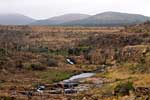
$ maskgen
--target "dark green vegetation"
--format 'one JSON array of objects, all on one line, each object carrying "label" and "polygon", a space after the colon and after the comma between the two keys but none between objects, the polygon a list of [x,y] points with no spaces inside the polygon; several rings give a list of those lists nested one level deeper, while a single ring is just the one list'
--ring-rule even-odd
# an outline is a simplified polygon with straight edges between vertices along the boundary
[{"label": "dark green vegetation", "polygon": [[34,73],[38,76],[40,76],[38,77],[44,81],[42,82],[52,83],[61,81],[67,79],[73,75],[73,72],[66,71],[62,70],[63,71],[59,70],[57,70],[53,69],[55,70],[51,70],[40,72],[38,72]]},{"label": "dark green vegetation", "polygon": [[115,95],[119,95],[123,96],[131,94],[128,92],[133,91],[134,91],[134,87],[132,82],[128,82],[126,83],[119,83],[114,89],[114,93]]}]

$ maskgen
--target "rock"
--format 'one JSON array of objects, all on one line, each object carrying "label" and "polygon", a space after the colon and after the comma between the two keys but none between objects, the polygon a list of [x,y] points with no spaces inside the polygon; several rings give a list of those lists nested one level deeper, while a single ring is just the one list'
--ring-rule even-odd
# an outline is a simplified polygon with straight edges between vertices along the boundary
[{"label": "rock", "polygon": [[74,65],[75,63],[76,62],[72,59],[68,58],[66,60],[69,64]]},{"label": "rock", "polygon": [[64,90],[65,94],[70,94],[77,93],[77,90],[73,89],[66,89]]},{"label": "rock", "polygon": [[149,96],[150,94],[150,87],[137,87],[136,86],[135,91],[136,96],[142,96],[146,95]]},{"label": "rock", "polygon": [[50,92],[48,93],[53,94],[62,94],[62,92],[63,94],[62,89],[56,89],[54,90],[50,90]]},{"label": "rock", "polygon": [[40,85],[38,86],[36,91],[40,93],[44,93],[42,92],[44,91],[46,87],[44,85]]}]

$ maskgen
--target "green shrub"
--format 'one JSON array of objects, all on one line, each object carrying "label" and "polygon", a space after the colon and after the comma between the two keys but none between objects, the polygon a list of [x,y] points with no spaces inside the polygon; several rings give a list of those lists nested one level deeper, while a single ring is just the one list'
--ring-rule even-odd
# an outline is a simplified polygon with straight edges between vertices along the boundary
[{"label": "green shrub", "polygon": [[34,63],[30,65],[30,69],[35,70],[39,70],[39,71],[47,69],[46,68],[46,67],[41,65],[40,63]]},{"label": "green shrub", "polygon": [[57,66],[58,66],[58,61],[54,59],[50,59],[47,61],[47,65],[51,67],[52,65],[52,67]]},{"label": "green shrub", "polygon": [[11,97],[2,96],[1,98],[0,96],[0,100],[17,100],[15,98]]},{"label": "green shrub", "polygon": [[0,57],[3,57],[7,52],[4,48],[0,48]]},{"label": "green shrub", "polygon": [[48,47],[41,47],[43,46],[39,47],[33,47],[35,46],[29,48],[30,53],[31,52],[38,53],[48,53]]},{"label": "green shrub", "polygon": [[130,68],[133,73],[150,73],[150,64],[148,63],[138,63],[137,65]]},{"label": "green shrub", "polygon": [[22,61],[18,61],[17,63],[16,61],[16,68],[20,69],[24,68],[23,67]]},{"label": "green shrub", "polygon": [[68,49],[68,53],[69,55],[73,55],[80,56],[78,55],[83,54],[87,55],[90,50],[90,47],[86,46],[80,46],[82,47],[72,48]]},{"label": "green shrub", "polygon": [[117,95],[120,96],[118,95],[122,96],[129,95],[129,92],[132,90],[134,90],[134,87],[132,82],[127,82],[123,83],[119,83],[114,89],[114,95]]},{"label": "green shrub", "polygon": [[51,69],[53,70],[48,70],[44,71],[36,72],[37,76],[39,76],[39,78],[43,80],[45,82],[52,83],[61,81],[67,79],[73,75],[73,74],[74,73],[63,70],[59,70]]},{"label": "green shrub", "polygon": [[67,56],[68,55],[68,51],[66,50],[50,50],[47,52],[51,55],[60,55]]}]

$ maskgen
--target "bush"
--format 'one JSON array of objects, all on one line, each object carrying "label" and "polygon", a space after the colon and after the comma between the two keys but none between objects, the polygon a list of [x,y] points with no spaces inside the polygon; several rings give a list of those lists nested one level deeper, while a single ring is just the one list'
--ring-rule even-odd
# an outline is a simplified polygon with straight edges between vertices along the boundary
[{"label": "bush", "polygon": [[129,69],[133,72],[131,73],[150,73],[150,56],[145,57],[147,56],[140,58],[140,61],[134,66]]},{"label": "bush", "polygon": [[82,54],[88,55],[87,54],[89,53],[90,49],[91,48],[87,46],[86,48],[86,46],[84,47],[72,48],[68,49],[68,54],[70,55],[74,55],[78,56]]},{"label": "bush", "polygon": [[150,73],[150,64],[146,63],[142,64],[141,63],[137,64],[137,65],[132,67],[131,69],[132,73]]},{"label": "bush", "polygon": [[30,67],[32,70],[40,70],[38,71],[42,70],[45,70],[47,68],[43,66],[39,63],[33,63],[35,64],[31,64]]},{"label": "bush", "polygon": [[58,61],[54,59],[50,59],[47,61],[47,65],[51,67],[52,66],[58,66]]},{"label": "bush", "polygon": [[2,96],[1,98],[0,96],[0,100],[15,100],[15,98],[11,97]]},{"label": "bush", "polygon": [[16,61],[16,68],[20,69],[24,68],[23,67],[22,61],[18,61],[17,63]]},{"label": "bush", "polygon": [[48,47],[33,47],[35,46],[31,47],[30,46],[29,51],[36,53],[48,53]]},{"label": "bush", "polygon": [[0,49],[0,57],[2,57],[7,53],[5,49],[1,48]]},{"label": "bush", "polygon": [[119,83],[114,89],[114,95],[121,95],[122,96],[129,95],[129,92],[132,90],[134,90],[134,87],[132,82],[128,82],[124,83]]}]

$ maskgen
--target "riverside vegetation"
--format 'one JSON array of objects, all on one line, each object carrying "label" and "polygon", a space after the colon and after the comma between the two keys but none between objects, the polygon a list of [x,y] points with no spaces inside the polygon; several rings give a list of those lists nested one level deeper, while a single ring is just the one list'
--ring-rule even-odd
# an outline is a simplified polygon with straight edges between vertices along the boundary
[{"label": "riverside vegetation", "polygon": [[[149,100],[150,90],[143,94],[141,87],[148,90],[150,82],[150,27],[150,22],[145,23],[134,26],[120,27],[65,27],[43,26],[0,26],[0,99],[5,100],[15,100],[13,99],[22,100],[30,99],[23,96],[13,96],[12,91],[18,92],[19,91],[24,91],[33,88],[39,84],[51,84],[67,79],[72,76],[79,73],[93,71],[97,69],[103,69],[103,65],[107,66],[102,72],[98,70],[93,77],[89,78],[83,79],[81,83],[84,84],[95,84],[89,90],[70,95],[60,94],[51,94],[51,96],[45,100],[112,100]],[[67,58],[71,59],[76,63],[72,65],[66,62]],[[41,97],[29,98],[32,99],[41,100]]]}]

